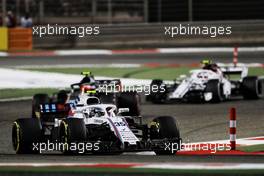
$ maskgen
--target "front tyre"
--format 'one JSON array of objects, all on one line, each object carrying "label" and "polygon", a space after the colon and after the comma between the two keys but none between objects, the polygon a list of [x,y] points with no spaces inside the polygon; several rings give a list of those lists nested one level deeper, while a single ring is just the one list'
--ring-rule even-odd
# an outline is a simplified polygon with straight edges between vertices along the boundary
[{"label": "front tyre", "polygon": [[[176,121],[175,118],[174,118],[170,116],[162,116],[154,119],[152,123],[151,130],[154,131],[156,130],[156,132],[152,132],[151,137],[152,141],[156,139],[175,143],[176,142],[178,146],[178,150],[181,150],[180,149],[180,134],[178,126]],[[166,150],[166,149],[163,145],[163,148],[158,148],[153,151],[157,154],[155,155],[175,155],[177,151],[177,150],[171,151],[173,150]]]},{"label": "front tyre", "polygon": [[85,151],[80,151],[75,147],[79,144],[78,143],[82,142],[84,143],[86,139],[86,127],[84,122],[83,119],[73,118],[66,118],[68,119],[64,119],[61,121],[60,130],[60,141],[64,144],[62,149],[61,149],[64,154],[71,154],[78,153],[82,153]]},{"label": "front tyre", "polygon": [[121,115],[128,116],[139,116],[141,112],[140,103],[141,105],[140,95],[136,92],[121,92],[118,97],[117,100],[117,107],[120,108],[129,108],[129,112],[124,113]]},{"label": "front tyre", "polygon": [[32,118],[26,118],[22,119],[18,119],[13,123],[12,132],[12,141],[13,147],[16,153],[19,154],[26,154],[39,153],[39,151],[36,147],[35,149],[34,147],[37,143],[41,141],[41,124],[39,120],[40,119]]},{"label": "front tyre", "polygon": [[205,91],[207,93],[212,93],[212,99],[209,101],[212,103],[219,103],[223,101],[224,100],[223,95],[223,88],[219,80],[215,79],[217,80],[209,80],[207,83]]}]

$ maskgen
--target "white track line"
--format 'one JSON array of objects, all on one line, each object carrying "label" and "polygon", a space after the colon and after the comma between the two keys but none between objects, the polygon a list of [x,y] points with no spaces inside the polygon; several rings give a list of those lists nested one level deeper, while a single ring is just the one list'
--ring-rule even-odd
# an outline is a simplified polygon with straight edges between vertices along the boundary
[{"label": "white track line", "polygon": [[[155,53],[196,53],[215,52],[233,52],[234,48],[232,47],[199,47],[195,48],[157,48]],[[63,56],[70,55],[107,55],[126,54],[137,54],[136,49],[135,51],[127,52],[115,52],[115,50],[56,50],[55,53],[55,55]],[[255,52],[264,51],[264,47],[239,47],[238,50],[238,52]],[[144,51],[144,49],[142,50],[138,50],[139,51]],[[145,51],[148,52],[148,50]]]},{"label": "white track line", "polygon": [[[0,89],[4,89],[19,88],[23,89],[28,88],[69,88],[70,85],[74,83],[78,82],[84,77],[81,75],[74,75],[70,74],[54,73],[45,72],[33,71],[20,70],[14,69],[10,69],[0,68]],[[136,86],[146,85],[150,85],[151,81],[152,80],[136,79],[132,79],[128,78],[126,79],[121,78],[121,81],[123,85],[127,86],[131,86],[138,85]],[[116,78],[108,77],[94,77],[97,79],[114,79]]]},{"label": "white track line", "polygon": [[21,97],[17,98],[10,98],[4,99],[0,99],[0,102],[13,102],[18,101],[29,100],[33,98],[31,97]]},{"label": "white track line", "polygon": [[[256,137],[242,138],[236,140],[236,143],[239,145],[248,146],[253,145],[257,145],[264,144],[264,140],[254,140],[254,139],[258,138],[262,138],[264,139],[264,136],[260,136]],[[217,140],[215,141],[201,142],[197,142],[199,143],[203,143],[218,144],[223,144],[230,143],[230,140]],[[197,144],[198,143],[193,143],[193,144]]]},{"label": "white track line", "polygon": [[142,168],[147,169],[145,168],[152,169],[166,169],[185,170],[264,170],[264,164],[246,163],[175,163],[167,164],[160,163],[156,164],[148,164],[140,166],[136,166],[132,168]]},{"label": "white track line", "polygon": [[84,167],[95,168],[99,167],[101,168],[106,165],[113,165],[116,169],[116,166],[120,165],[124,165],[124,166],[128,165],[128,168],[147,169],[162,169],[183,170],[264,170],[264,164],[262,163],[182,163],[178,162],[176,163],[124,163],[0,163],[0,167],[30,167],[28,166],[35,167],[70,167],[79,166]]},{"label": "white track line", "polygon": [[37,69],[42,68],[40,69],[47,68],[88,68],[86,69],[93,68],[138,68],[144,66],[141,64],[132,64],[134,63],[129,64],[123,63],[119,63],[121,64],[67,64],[49,65],[22,65],[13,67],[11,68],[24,69]]},{"label": "white track line", "polygon": [[111,55],[112,53],[112,51],[110,50],[56,50],[55,53],[55,55],[61,56],[74,55]]},{"label": "white track line", "polygon": [[6,52],[0,52],[0,57],[4,57],[8,56],[8,53]]},{"label": "white track line", "polygon": [[[160,53],[199,53],[216,52],[223,52],[221,53],[229,52],[233,52],[234,50],[234,48],[232,47],[213,47],[211,48],[201,47],[199,48],[160,48],[158,49]],[[238,50],[238,52],[253,52],[264,51],[264,47],[239,47]]]},{"label": "white track line", "polygon": [[[237,63],[237,67],[250,67],[251,68],[264,67],[264,64],[260,63]],[[223,67],[233,67],[234,65],[234,63],[218,63],[217,62],[218,66]]]}]

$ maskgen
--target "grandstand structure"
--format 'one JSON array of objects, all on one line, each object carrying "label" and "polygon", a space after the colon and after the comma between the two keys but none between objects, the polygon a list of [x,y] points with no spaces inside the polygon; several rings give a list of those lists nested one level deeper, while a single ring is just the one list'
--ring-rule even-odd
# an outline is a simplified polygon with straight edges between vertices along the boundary
[{"label": "grandstand structure", "polygon": [[264,1],[258,0],[173,0],[99,0],[50,0],[1,0],[0,6],[2,10],[1,14],[5,13],[10,10],[13,11],[17,18],[19,18],[28,11],[34,19],[35,24],[56,23],[74,23],[81,24],[85,23],[98,24],[135,23],[148,23],[155,22],[159,23],[164,22],[195,21],[237,20],[255,20],[264,19]]}]

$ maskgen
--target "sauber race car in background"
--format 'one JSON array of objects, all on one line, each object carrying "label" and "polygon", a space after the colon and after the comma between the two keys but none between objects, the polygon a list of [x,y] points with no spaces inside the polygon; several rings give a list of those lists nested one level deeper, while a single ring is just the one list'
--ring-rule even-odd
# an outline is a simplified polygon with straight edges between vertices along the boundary
[{"label": "sauber race car in background", "polygon": [[39,118],[30,118],[18,119],[14,122],[12,132],[12,140],[14,149],[18,154],[25,153],[40,153],[36,144],[43,143],[49,143],[62,144],[59,150],[66,154],[73,154],[84,153],[78,148],[70,148],[74,144],[80,144],[85,143],[94,146],[85,152],[94,153],[119,153],[133,151],[153,151],[157,154],[175,154],[179,148],[175,147],[172,151],[168,146],[177,144],[179,147],[181,142],[179,130],[176,122],[174,118],[169,116],[157,117],[148,125],[142,123],[141,117],[125,116],[122,114],[130,110],[127,108],[118,108],[112,104],[101,104],[99,99],[96,97],[90,97],[86,95],[80,95],[76,101],[66,104],[62,108],[57,104],[40,104],[40,114]]},{"label": "sauber race car in background", "polygon": [[230,99],[233,96],[242,96],[246,99],[258,99],[263,97],[264,79],[256,76],[248,76],[248,68],[244,67],[220,67],[216,64],[212,63],[209,61],[205,61],[203,69],[191,70],[190,72],[190,76],[183,75],[172,84],[165,84],[163,80],[153,80],[150,86],[163,87],[157,92],[151,92],[145,99],[154,103],[163,103],[173,101],[173,100],[187,102],[213,102],[215,103]]},{"label": "sauber race car in background", "polygon": [[71,84],[71,90],[67,91],[68,90],[62,90],[50,97],[46,94],[37,94],[33,96],[32,107],[32,117],[36,117],[39,116],[40,108],[39,110],[39,105],[42,104],[54,103],[56,104],[63,105],[73,100],[74,102],[78,96],[83,94],[95,96],[99,98],[102,103],[106,103],[115,104],[119,108],[128,108],[131,110],[124,114],[134,116],[140,116],[140,97],[138,93],[133,91],[121,91],[122,89],[121,81],[119,79],[109,80],[95,80],[93,75],[89,72],[82,72],[82,75],[85,75],[83,79],[79,83]]}]

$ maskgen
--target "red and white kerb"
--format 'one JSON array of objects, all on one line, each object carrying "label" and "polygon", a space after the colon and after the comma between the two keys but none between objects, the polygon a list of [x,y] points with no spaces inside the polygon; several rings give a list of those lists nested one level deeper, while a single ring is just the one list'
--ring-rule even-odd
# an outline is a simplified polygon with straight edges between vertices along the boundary
[{"label": "red and white kerb", "polygon": [[231,150],[235,150],[236,148],[236,110],[235,108],[231,108],[230,111],[230,127],[229,125],[230,129],[230,144]]}]

